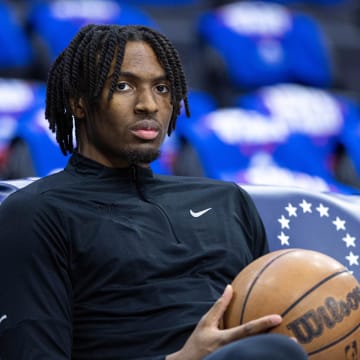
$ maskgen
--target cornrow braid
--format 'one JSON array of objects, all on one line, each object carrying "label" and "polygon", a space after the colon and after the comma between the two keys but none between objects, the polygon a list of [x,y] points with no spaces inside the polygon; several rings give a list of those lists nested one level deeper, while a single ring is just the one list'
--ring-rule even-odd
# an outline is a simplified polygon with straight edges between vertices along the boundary
[{"label": "cornrow braid", "polygon": [[126,44],[129,41],[145,41],[151,46],[164,70],[171,86],[171,100],[173,107],[173,111],[168,130],[169,136],[176,126],[176,121],[181,111],[181,103],[183,102],[186,116],[190,117],[190,112],[187,94],[187,85],[182,65],[177,51],[166,36],[148,27],[137,25],[122,26],[118,25],[99,25],[91,24],[82,28],[72,40],[68,46],[57,58],[51,68],[48,74],[45,116],[49,123],[49,127],[55,134],[61,150],[65,155],[73,152],[74,146],[73,132],[74,120],[72,105],[82,98],[90,109],[94,107],[99,100],[112,64],[115,60],[113,76],[107,99],[112,97],[119,78]]}]

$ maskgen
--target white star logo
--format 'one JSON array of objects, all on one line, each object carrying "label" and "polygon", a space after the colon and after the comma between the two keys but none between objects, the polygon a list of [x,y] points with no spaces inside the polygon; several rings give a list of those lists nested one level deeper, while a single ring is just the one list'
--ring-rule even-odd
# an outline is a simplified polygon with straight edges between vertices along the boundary
[{"label": "white star logo", "polygon": [[338,217],[335,218],[337,219],[331,222],[336,226],[336,229],[337,231],[342,230],[346,230],[345,225],[346,221],[344,220],[342,220]]},{"label": "white star logo", "polygon": [[308,213],[306,212],[312,213],[312,212],[311,208],[312,204],[308,202],[304,199],[303,200],[299,205],[303,210],[303,213]]},{"label": "white star logo", "polygon": [[289,224],[290,220],[284,217],[284,216],[283,214],[279,220],[278,218],[278,221],[281,225],[281,229],[288,228],[286,229],[290,229]]},{"label": "white star logo", "polygon": [[359,265],[358,260],[359,256],[357,255],[355,255],[350,251],[349,255],[345,257],[349,262],[350,267],[352,265]]},{"label": "white star logo", "polygon": [[294,207],[290,202],[286,208],[285,206],[285,208],[288,213],[288,215],[289,217],[294,216],[296,217],[297,215],[297,207]]},{"label": "white star logo", "polygon": [[322,217],[324,216],[329,217],[328,210],[329,212],[329,208],[324,206],[321,202],[318,207],[316,209],[319,213],[321,218]]},{"label": "white star logo", "polygon": [[351,246],[351,247],[355,247],[355,242],[356,238],[347,233],[345,237],[342,238],[342,239],[346,244],[346,246],[347,248]]},{"label": "white star logo", "polygon": [[[333,224],[337,231],[346,231],[346,226],[347,222],[337,215],[335,219],[331,219],[329,214],[334,211],[320,202],[316,208],[315,208],[315,204],[304,199],[299,203],[299,206],[302,210],[298,215],[297,211],[298,207],[294,206],[292,203],[288,203],[284,208],[288,216],[280,215],[282,216],[276,220],[281,224],[281,233],[276,237],[279,239],[281,246],[291,246],[291,233],[285,234],[282,230],[285,229],[290,229],[290,223],[303,214],[309,213],[312,214],[312,205],[317,212],[312,215],[318,214],[319,218],[328,218],[329,222]],[[341,240],[347,248],[356,248],[356,237],[346,233],[346,235],[342,235],[338,240],[342,239]],[[359,262],[360,255],[354,254],[351,250],[348,255],[344,257],[349,265],[347,266],[359,266],[360,260]],[[352,273],[355,271],[348,270]]]},{"label": "white star logo", "polygon": [[290,245],[288,239],[289,241],[289,236],[285,235],[282,231],[281,234],[277,236],[281,243],[281,245],[285,245],[289,246]]}]

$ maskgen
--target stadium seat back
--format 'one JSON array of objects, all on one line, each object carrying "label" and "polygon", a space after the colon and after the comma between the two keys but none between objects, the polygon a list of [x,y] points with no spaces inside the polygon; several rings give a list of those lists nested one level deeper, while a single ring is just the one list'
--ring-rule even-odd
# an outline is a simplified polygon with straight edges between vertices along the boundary
[{"label": "stadium seat back", "polygon": [[44,104],[44,97],[45,85],[40,82],[36,82],[19,79],[9,79],[1,78],[0,81],[0,172],[1,174],[8,160],[11,143],[17,136],[19,129],[22,127],[21,120],[25,115],[33,111]]},{"label": "stadium seat back", "polygon": [[[355,190],[342,184],[329,177],[322,174],[313,174],[288,166],[283,159],[283,154],[287,152],[289,136],[289,129],[286,123],[280,119],[253,109],[229,108],[219,108],[202,115],[194,121],[183,121],[178,130],[178,134],[185,139],[192,147],[197,155],[206,176],[213,178],[241,183],[271,185],[279,184],[290,186],[294,185],[320,191],[329,191],[351,193]],[[293,162],[302,155],[299,148],[299,153],[295,155]],[[317,158],[314,153],[311,158]]]},{"label": "stadium seat back", "polygon": [[332,58],[326,43],[325,33],[316,19],[307,14],[292,11],[283,5],[271,2],[251,1],[238,1],[209,10],[203,13],[199,20],[199,35],[205,45],[214,50],[221,60],[229,82],[234,86],[240,89],[245,90],[281,82],[299,82],[315,86],[327,86],[331,84],[333,79],[332,66]]},{"label": "stadium seat back", "polygon": [[281,122],[288,128],[288,138],[281,151],[276,154],[278,162],[295,171],[299,171],[335,180],[337,148],[342,146],[352,160],[355,169],[360,175],[360,109],[354,100],[347,96],[333,93],[331,91],[297,84],[284,83],[260,88],[253,92],[240,96],[236,104],[239,108],[255,111]]},{"label": "stadium seat back", "polygon": [[326,194],[293,187],[243,185],[254,201],[264,223],[271,251],[290,248],[301,248],[323,252],[333,257],[346,266],[360,281],[360,253],[358,243],[360,239],[360,196],[354,195],[340,195],[332,193]]},{"label": "stadium seat back", "polygon": [[12,6],[12,2],[0,1],[0,45],[1,49],[0,54],[0,73],[3,77],[8,73],[11,75],[17,72],[20,74],[25,75],[30,69],[33,64],[34,56],[31,42],[22,23],[15,10],[15,6]]},{"label": "stadium seat back", "polygon": [[35,3],[29,14],[29,22],[33,31],[43,43],[44,47],[48,53],[49,59],[52,62],[68,44],[81,27],[91,23],[104,24],[117,24],[122,25],[139,24],[157,27],[155,21],[146,13],[139,8],[128,5],[123,5],[120,1],[112,0],[57,0],[53,1],[43,1]]}]

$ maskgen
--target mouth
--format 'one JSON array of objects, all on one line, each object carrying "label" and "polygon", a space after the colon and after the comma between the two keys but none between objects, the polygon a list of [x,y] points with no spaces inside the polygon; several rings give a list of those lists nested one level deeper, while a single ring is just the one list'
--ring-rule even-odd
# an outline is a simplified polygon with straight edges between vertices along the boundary
[{"label": "mouth", "polygon": [[158,123],[154,120],[143,120],[136,122],[130,129],[131,133],[136,137],[142,140],[153,140],[158,137],[158,136],[160,132],[160,127]]}]

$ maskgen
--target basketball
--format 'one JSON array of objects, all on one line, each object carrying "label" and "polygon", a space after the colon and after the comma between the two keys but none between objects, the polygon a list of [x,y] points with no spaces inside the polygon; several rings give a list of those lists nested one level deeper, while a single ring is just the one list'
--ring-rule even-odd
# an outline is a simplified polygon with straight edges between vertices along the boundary
[{"label": "basketball", "polygon": [[311,360],[351,360],[360,358],[360,288],[357,279],[349,272],[347,268],[335,259],[317,251],[298,249],[288,249],[275,251],[258,258],[242,270],[235,278],[232,283],[234,293],[230,304],[224,315],[224,328],[230,328],[269,314],[280,314],[283,318],[282,323],[274,328],[270,332],[284,334],[297,339],[298,343],[302,345]]}]

